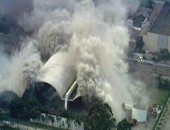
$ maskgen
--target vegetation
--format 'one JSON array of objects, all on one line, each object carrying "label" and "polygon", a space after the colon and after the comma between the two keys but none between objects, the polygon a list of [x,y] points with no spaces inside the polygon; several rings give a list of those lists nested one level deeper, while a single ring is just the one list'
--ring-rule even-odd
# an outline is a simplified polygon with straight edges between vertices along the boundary
[{"label": "vegetation", "polygon": [[157,126],[160,122],[160,120],[163,115],[164,114],[166,114],[162,112],[166,109],[167,106],[166,105],[169,99],[170,95],[169,92],[165,100],[164,104],[162,104],[163,106],[162,110],[161,111],[161,112],[156,120],[156,121],[153,127],[153,130],[155,130]]},{"label": "vegetation", "polygon": [[170,54],[168,50],[169,49],[160,49],[160,52],[158,56],[158,60],[169,60],[170,58]]},{"label": "vegetation", "polygon": [[87,125],[87,129],[90,130],[111,130],[114,126],[115,128],[115,124],[116,120],[117,119],[113,118],[113,114],[111,109],[109,105],[107,103],[103,103],[99,101],[93,104],[88,112],[86,120]]},{"label": "vegetation", "polygon": [[86,116],[85,118],[85,114],[79,114],[72,111],[61,109],[57,115],[58,116],[64,117],[67,118],[67,125],[69,125],[69,122],[72,120],[74,120],[74,123],[80,125],[83,120],[84,123]]},{"label": "vegetation", "polygon": [[129,123],[126,119],[124,119],[118,123],[117,130],[131,130],[131,127]]},{"label": "vegetation", "polygon": [[165,104],[169,94],[169,92],[164,90],[160,90],[158,95],[157,96],[155,100],[155,103],[159,105],[164,106],[164,104]]},{"label": "vegetation", "polygon": [[159,74],[158,79],[158,88],[162,90],[165,90],[170,91],[170,80],[166,79],[163,79]]},{"label": "vegetation", "polygon": [[8,126],[5,127],[4,125],[4,127],[0,126],[0,130],[20,130],[17,128],[12,128]]},{"label": "vegetation", "polygon": [[[60,110],[57,115],[58,116],[64,117],[68,119],[67,124],[68,122],[68,126],[70,120],[74,120],[75,124],[80,125],[82,121],[83,121],[87,130],[111,130],[115,125],[116,120],[113,116],[112,110],[111,109],[109,105],[100,101],[95,101],[91,106],[87,114],[77,114],[77,113],[66,110]],[[10,116],[12,116],[12,118],[15,118],[15,122],[20,123],[17,121],[24,120],[28,120],[31,118],[36,118],[40,117],[40,114],[44,112],[46,113],[42,106],[35,100],[29,100],[27,101],[21,98],[16,98],[11,102],[10,107]],[[53,116],[47,115],[48,120],[51,120],[52,123],[54,123],[54,118]],[[42,116],[41,118],[43,118]],[[45,118],[44,120],[46,120]]]},{"label": "vegetation", "polygon": [[69,120],[73,119],[75,122],[76,123],[80,125],[80,124],[83,120],[85,127],[85,129],[88,130],[111,130],[115,125],[116,120],[113,116],[112,110],[111,110],[110,106],[106,103],[104,103],[100,101],[95,101],[91,106],[87,114],[77,114],[73,112],[64,110],[60,110],[58,116],[66,117],[68,120],[69,123]]},{"label": "vegetation", "polygon": [[143,37],[139,37],[136,39],[136,43],[135,52],[142,53],[142,49],[144,45]]},{"label": "vegetation", "polygon": [[152,0],[140,0],[141,4],[141,6],[147,7],[148,8],[152,8]]},{"label": "vegetation", "polygon": [[46,110],[44,110],[44,107],[43,107],[39,104],[37,100],[30,100],[26,101],[22,99],[17,97],[18,98],[16,98],[11,102],[10,107],[10,115],[13,117],[21,119],[25,119],[26,120],[31,118],[35,119],[35,118],[39,117],[42,112]]},{"label": "vegetation", "polygon": [[157,58],[159,57],[153,57],[152,60],[156,62],[159,62],[161,60]]}]

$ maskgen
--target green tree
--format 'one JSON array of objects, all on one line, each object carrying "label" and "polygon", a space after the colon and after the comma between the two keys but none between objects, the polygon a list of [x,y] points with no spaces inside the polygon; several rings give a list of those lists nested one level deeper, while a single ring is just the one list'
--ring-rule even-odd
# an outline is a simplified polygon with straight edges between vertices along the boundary
[{"label": "green tree", "polygon": [[126,119],[123,119],[123,120],[119,122],[117,126],[117,130],[131,130],[131,127],[129,123]]},{"label": "green tree", "polygon": [[143,37],[139,36],[141,37],[137,37],[136,42],[135,52],[142,53],[142,49],[144,45]]},{"label": "green tree", "polygon": [[10,107],[10,112],[11,116],[18,118],[21,118],[22,116],[22,112],[24,111],[25,112],[24,108],[24,104],[21,100],[21,99],[17,97],[18,98],[16,98],[11,102]]},{"label": "green tree", "polygon": [[27,119],[34,118],[34,119],[40,116],[42,109],[41,105],[39,104],[37,100],[32,100],[26,101],[21,98],[16,98],[11,102],[10,107],[10,112],[11,116],[21,119]]},{"label": "green tree", "polygon": [[142,6],[149,8],[152,8],[152,0],[140,0]]},{"label": "green tree", "polygon": [[158,88],[164,90],[170,91],[170,81],[167,79],[163,79],[161,75],[159,75],[157,79],[158,79]]},{"label": "green tree", "polygon": [[160,49],[160,54],[159,52],[158,59],[161,60],[169,60],[170,58],[170,54],[168,50],[169,49]]},{"label": "green tree", "polygon": [[91,107],[88,112],[87,119],[87,124],[88,130],[111,130],[114,126],[115,128],[115,124],[116,120],[117,119],[113,118],[113,114],[111,109],[109,105],[107,103],[103,103],[100,101],[96,102],[91,106]]}]

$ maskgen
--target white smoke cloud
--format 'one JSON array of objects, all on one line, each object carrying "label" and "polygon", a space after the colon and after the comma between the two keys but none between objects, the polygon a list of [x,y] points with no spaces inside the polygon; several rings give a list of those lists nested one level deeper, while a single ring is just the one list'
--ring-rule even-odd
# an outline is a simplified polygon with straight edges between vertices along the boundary
[{"label": "white smoke cloud", "polygon": [[[77,70],[77,80],[79,87],[79,92],[90,100],[96,95],[100,98],[109,103],[118,121],[122,119],[122,111],[121,106],[123,102],[131,104],[139,104],[146,105],[148,99],[143,100],[142,96],[145,87],[142,83],[131,80],[128,74],[128,64],[125,62],[126,56],[125,50],[127,49],[129,42],[129,38],[128,31],[124,24],[124,21],[126,17],[126,11],[120,1],[117,2],[117,4],[112,4],[113,1],[109,1],[109,3],[105,3],[96,7],[95,7],[93,3],[88,1],[82,1],[78,6],[73,16],[73,25],[74,35],[71,42],[71,53],[76,52],[77,56],[76,62]],[[118,12],[118,7],[120,8]]]},{"label": "white smoke cloud", "polygon": [[41,58],[40,57],[39,53],[33,53],[35,54],[31,54],[31,56],[30,56],[26,59],[24,60],[22,68],[23,68],[22,75],[23,73],[23,78],[27,81],[31,82],[31,80],[35,80],[39,71],[42,66]]},{"label": "white smoke cloud", "polygon": [[62,50],[64,51],[68,46],[69,45],[72,34],[72,30],[70,26],[70,22],[62,21],[62,22],[54,24],[51,22],[50,22],[46,24],[40,29],[38,37],[38,42],[39,44],[37,45],[39,50],[42,52],[43,56],[48,57],[57,52]]},{"label": "white smoke cloud", "polygon": [[140,0],[125,0],[125,4],[126,4],[129,12],[132,13],[134,12],[139,8],[140,4]]},{"label": "white smoke cloud", "polygon": [[0,66],[1,70],[0,72],[1,76],[0,91],[1,92],[6,90],[10,90],[14,92],[20,96],[22,96],[22,95],[26,88],[28,84],[28,80],[27,82],[28,77],[33,78],[36,74],[41,65],[42,64],[38,53],[32,42],[30,43],[28,43],[28,45],[22,47],[21,51],[20,52],[16,52],[13,56],[3,55],[5,54],[0,55],[0,59],[1,63]]},{"label": "white smoke cloud", "polygon": [[61,22],[63,20],[68,20],[70,18],[70,14],[73,10],[75,5],[75,0],[67,1],[69,0],[47,0],[49,1],[43,0],[32,0],[33,6],[34,7],[32,13],[30,14],[26,14],[22,16],[24,17],[20,19],[19,22],[20,25],[23,26],[26,31],[30,31],[37,32],[41,27],[45,23],[48,21],[52,21],[56,23]]},{"label": "white smoke cloud", "polygon": [[42,63],[40,59],[47,56],[48,58],[55,53],[60,51],[64,51],[69,54],[69,59],[77,70],[77,80],[79,87],[78,91],[90,102],[95,95],[110,105],[117,120],[121,120],[122,114],[121,106],[123,102],[130,103],[130,104],[139,103],[145,104],[145,102],[141,102],[143,97],[144,87],[142,83],[134,81],[128,74],[128,65],[126,62],[126,55],[125,50],[127,49],[129,42],[129,38],[128,31],[125,25],[125,21],[128,8],[123,0],[117,0],[116,2],[113,0],[95,0],[95,4],[90,0],[75,1],[59,0],[49,0],[48,2],[45,0],[32,0],[34,8],[30,16],[27,13],[19,23],[28,31],[34,31],[36,35],[33,37],[37,39],[36,45],[29,42],[27,46],[22,48],[20,52],[15,54],[12,58],[8,59],[8,58],[3,59],[4,63],[2,67],[6,68],[7,72],[5,74],[4,80],[0,86],[4,86],[0,88],[1,89],[9,89],[21,95],[25,89],[27,84],[32,80],[34,80],[39,73],[39,69],[41,69]]}]

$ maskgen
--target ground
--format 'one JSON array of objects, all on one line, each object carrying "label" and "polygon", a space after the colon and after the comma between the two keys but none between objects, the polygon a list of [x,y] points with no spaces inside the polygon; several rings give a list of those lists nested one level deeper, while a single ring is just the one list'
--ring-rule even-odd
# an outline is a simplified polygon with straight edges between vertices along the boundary
[{"label": "ground", "polygon": [[[155,98],[152,99],[150,103],[152,103],[149,105],[155,104],[164,105],[166,101],[168,94],[169,93],[165,91],[161,91],[157,89],[153,89],[152,91],[155,95],[154,94]],[[156,117],[154,120],[154,118],[150,116],[150,112],[148,115],[148,119],[146,123],[138,123],[137,126],[133,127],[133,129],[131,130],[152,130],[153,127],[156,121]],[[166,129],[163,129],[165,130],[169,130],[170,129],[170,125],[169,127],[166,127]],[[169,117],[169,122],[170,120],[170,115]],[[167,129],[167,128],[169,128],[169,129]]]},{"label": "ground", "polygon": [[[146,65],[141,65],[140,68],[138,66],[134,65],[131,72],[132,75],[135,79],[143,82],[145,86],[145,92],[143,96],[147,96],[149,99],[149,104],[147,105],[152,106],[153,104],[157,104],[163,106],[165,103],[168,96],[168,92],[166,91],[161,90],[157,88],[158,83],[156,77],[151,73],[152,71],[147,68]],[[154,125],[156,121],[157,120],[150,116],[150,112],[148,115],[148,119],[146,123],[138,123],[134,128],[133,126],[132,130],[152,130]],[[170,130],[168,123],[165,129],[163,130]],[[169,117],[169,123],[170,121],[170,115]],[[136,67],[135,70],[133,68]],[[150,68],[152,69],[151,66]]]},{"label": "ground", "polygon": [[[11,122],[12,123],[11,127],[20,128],[20,129],[33,130],[37,129],[38,130],[38,129],[45,130],[64,130],[59,128],[58,128],[45,125],[34,123],[28,122],[30,121],[25,121],[13,118],[12,118],[7,114],[3,114],[3,116],[6,120]],[[8,128],[10,129],[6,128],[2,130],[12,130],[14,129]],[[2,125],[0,122],[0,127]],[[17,130],[19,129],[15,129],[13,130]],[[1,119],[0,121],[1,123]]]}]

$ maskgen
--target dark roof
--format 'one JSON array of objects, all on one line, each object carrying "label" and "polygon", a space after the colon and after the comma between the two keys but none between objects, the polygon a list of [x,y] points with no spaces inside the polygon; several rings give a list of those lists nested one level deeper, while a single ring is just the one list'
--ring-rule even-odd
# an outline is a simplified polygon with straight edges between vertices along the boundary
[{"label": "dark roof", "polygon": [[166,2],[163,7],[154,23],[153,24],[150,30],[150,32],[156,33],[159,34],[166,35],[170,36],[170,3]]},{"label": "dark roof", "polygon": [[139,9],[135,17],[141,16],[142,14],[143,17],[148,18],[150,15],[152,11],[152,9],[144,7],[143,7],[139,8]]},{"label": "dark roof", "polygon": [[152,11],[152,9],[144,7],[140,7],[135,15],[133,19],[133,26],[136,27],[141,28],[142,26],[142,22],[144,22],[146,18],[147,19],[148,19]]},{"label": "dark roof", "polygon": [[142,23],[145,19],[146,18],[142,15],[139,16],[134,18],[133,22],[133,26],[136,27],[141,28],[142,27]]}]

